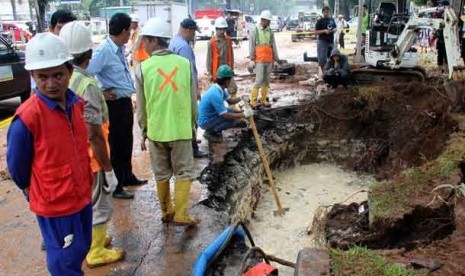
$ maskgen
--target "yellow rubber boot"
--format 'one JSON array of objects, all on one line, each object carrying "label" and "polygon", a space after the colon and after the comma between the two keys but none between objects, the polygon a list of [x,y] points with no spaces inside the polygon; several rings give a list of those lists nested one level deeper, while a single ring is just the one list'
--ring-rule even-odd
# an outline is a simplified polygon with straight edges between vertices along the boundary
[{"label": "yellow rubber boot", "polygon": [[257,102],[258,94],[258,88],[253,87],[255,88],[252,89],[251,98],[251,104],[253,108],[255,108],[259,106],[259,103]]},{"label": "yellow rubber boot", "polygon": [[262,105],[264,107],[271,107],[271,105],[267,100],[268,90],[268,86],[264,85],[261,88],[261,97],[262,95],[261,99]]},{"label": "yellow rubber boot", "polygon": [[170,188],[169,181],[158,181],[157,184],[157,193],[159,201],[161,208],[161,215],[162,215],[161,219],[163,223],[171,222],[173,220],[174,214],[174,207],[171,200],[170,192]]},{"label": "yellow rubber boot", "polygon": [[176,180],[175,185],[175,207],[174,224],[184,226],[193,226],[199,223],[200,219],[189,216],[187,212],[189,206],[190,190],[191,182],[188,178],[183,180]]},{"label": "yellow rubber boot", "polygon": [[91,268],[105,265],[113,263],[124,259],[125,253],[122,249],[116,248],[108,249],[104,247],[105,242],[107,233],[107,226],[106,224],[100,225],[92,227],[92,241],[90,250],[87,255],[86,258],[87,265]]}]

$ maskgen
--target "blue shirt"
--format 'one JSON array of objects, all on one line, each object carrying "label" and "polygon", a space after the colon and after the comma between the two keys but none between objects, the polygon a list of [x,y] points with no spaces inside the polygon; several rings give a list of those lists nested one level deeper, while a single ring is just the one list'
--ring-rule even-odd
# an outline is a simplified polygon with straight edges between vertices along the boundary
[{"label": "blue shirt", "polygon": [[97,80],[102,91],[111,88],[117,99],[127,97],[131,97],[135,90],[133,80],[130,73],[129,67],[124,54],[124,45],[119,47],[109,38],[108,38],[98,46],[94,52],[87,69],[90,74],[94,75]]},{"label": "blue shirt", "polygon": [[229,94],[224,90],[217,84],[214,84],[204,93],[200,101],[199,106],[199,116],[198,123],[201,127],[207,122],[211,119],[215,117],[220,116],[228,112],[224,102],[230,98]]},{"label": "blue shirt", "polygon": [[[24,189],[29,187],[34,151],[34,144],[32,135],[23,122],[18,116],[15,116],[8,130],[7,137],[7,163],[8,169],[13,180],[20,189]],[[79,97],[69,89],[66,91],[66,113],[69,119],[71,116],[71,107],[76,103],[80,101]],[[35,93],[39,98],[42,101],[46,104],[49,109],[54,110],[56,109],[62,112],[65,112],[58,104],[58,103],[46,97],[37,89],[35,89]]]},{"label": "blue shirt", "polygon": [[196,89],[198,86],[198,72],[197,72],[195,56],[192,48],[188,42],[179,34],[178,34],[174,36],[170,42],[169,46],[169,50],[176,54],[186,58],[190,61],[194,77],[195,85]]}]

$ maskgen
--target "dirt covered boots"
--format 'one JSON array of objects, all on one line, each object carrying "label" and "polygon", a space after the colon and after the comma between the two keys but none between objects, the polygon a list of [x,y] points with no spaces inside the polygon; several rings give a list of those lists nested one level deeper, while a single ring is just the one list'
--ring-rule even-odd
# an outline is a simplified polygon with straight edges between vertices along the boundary
[{"label": "dirt covered boots", "polygon": [[174,224],[181,226],[193,226],[199,223],[200,221],[198,218],[190,217],[187,212],[189,206],[190,192],[191,182],[188,178],[183,180],[176,180],[175,185],[175,207]]},{"label": "dirt covered boots", "polygon": [[267,99],[268,91],[268,87],[267,85],[263,85],[261,88],[261,102],[262,106],[266,108],[271,107],[271,105],[268,101]]},{"label": "dirt covered boots", "polygon": [[161,219],[163,223],[171,222],[173,220],[174,214],[174,207],[171,200],[170,189],[169,180],[165,180],[167,181],[157,181],[157,193],[159,201],[161,208]]},{"label": "dirt covered boots", "polygon": [[105,244],[107,241],[107,224],[93,226],[92,231],[92,241],[90,250],[86,257],[87,265],[92,268],[109,264],[119,261],[124,259],[125,253],[122,249],[118,248],[113,248],[109,249],[105,248]]}]

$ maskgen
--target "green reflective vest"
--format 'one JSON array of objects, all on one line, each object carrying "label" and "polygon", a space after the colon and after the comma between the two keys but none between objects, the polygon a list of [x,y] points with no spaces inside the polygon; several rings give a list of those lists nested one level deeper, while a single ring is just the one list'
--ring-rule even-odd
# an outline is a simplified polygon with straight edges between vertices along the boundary
[{"label": "green reflective vest", "polygon": [[154,55],[140,64],[143,78],[144,93],[146,102],[147,124],[147,136],[150,140],[158,142],[168,142],[180,140],[191,140],[193,120],[192,113],[192,101],[191,68],[189,60],[174,54],[169,54],[165,55]]},{"label": "green reflective vest", "polygon": [[[97,88],[95,89],[99,89],[97,81],[93,78],[82,73],[75,69],[70,79],[69,86],[70,89],[78,95],[82,97],[83,97],[86,90],[88,86],[93,86]],[[103,113],[104,121],[108,120],[108,110],[103,93],[100,93],[101,99],[100,98],[103,108]]]},{"label": "green reflective vest", "polygon": [[255,29],[255,37],[256,45],[271,45],[271,29],[268,28],[264,29],[260,27],[256,26]]}]

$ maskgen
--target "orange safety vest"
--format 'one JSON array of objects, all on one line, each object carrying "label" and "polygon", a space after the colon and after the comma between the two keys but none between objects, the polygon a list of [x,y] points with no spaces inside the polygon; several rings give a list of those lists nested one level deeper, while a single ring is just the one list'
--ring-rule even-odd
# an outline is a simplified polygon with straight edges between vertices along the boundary
[{"label": "orange safety vest", "polygon": [[260,32],[256,26],[255,31],[255,62],[260,63],[272,63],[273,61],[273,49],[271,43],[271,38],[270,36],[270,41],[262,41],[263,37],[260,37]]},{"label": "orange safety vest", "polygon": [[[212,49],[212,75],[213,79],[217,79],[216,78],[217,71],[220,65],[220,59],[218,47],[215,37],[212,37],[210,41]],[[233,55],[232,51],[232,47],[231,38],[227,35],[225,36],[226,40],[228,49],[227,52],[227,65],[228,65],[232,68],[233,68],[232,59],[232,55]]]},{"label": "orange safety vest", "polygon": [[[147,54],[144,48],[144,43],[142,39],[141,40],[138,46],[133,55],[133,60],[141,62],[149,58],[150,57],[149,54]],[[137,41],[138,35],[139,37],[138,31],[135,31],[131,38],[131,45],[134,45]]]}]

